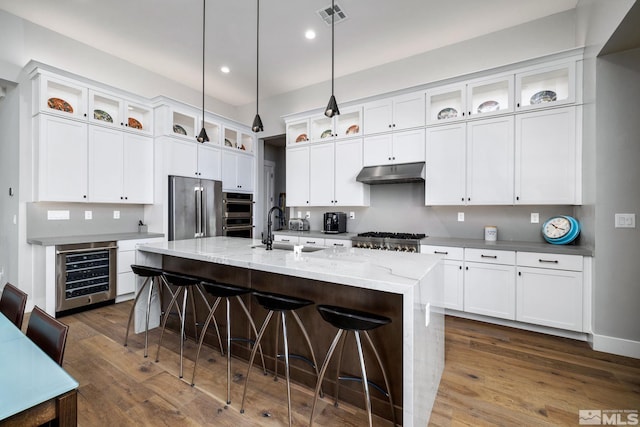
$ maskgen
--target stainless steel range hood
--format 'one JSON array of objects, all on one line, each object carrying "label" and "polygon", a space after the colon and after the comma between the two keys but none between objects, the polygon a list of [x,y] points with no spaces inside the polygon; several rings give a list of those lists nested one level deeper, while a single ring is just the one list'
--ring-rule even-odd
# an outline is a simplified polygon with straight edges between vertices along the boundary
[{"label": "stainless steel range hood", "polygon": [[364,167],[357,176],[356,180],[360,182],[373,185],[376,184],[391,184],[400,183],[421,182],[425,182],[425,162],[412,163],[391,165],[385,165]]}]

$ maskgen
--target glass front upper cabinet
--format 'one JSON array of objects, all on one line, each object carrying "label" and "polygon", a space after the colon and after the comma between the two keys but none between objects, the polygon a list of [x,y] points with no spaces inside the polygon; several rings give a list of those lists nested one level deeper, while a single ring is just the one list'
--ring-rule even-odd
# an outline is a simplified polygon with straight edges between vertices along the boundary
[{"label": "glass front upper cabinet", "polygon": [[291,145],[303,143],[310,141],[309,128],[309,119],[303,119],[301,120],[287,122],[286,128],[287,140],[287,145]]},{"label": "glass front upper cabinet", "polygon": [[40,74],[34,81],[33,94],[34,98],[33,107],[33,115],[37,114],[39,111],[51,113],[70,118],[86,119],[87,115],[87,88],[62,79],[53,78],[46,75]]},{"label": "glass front upper cabinet", "polygon": [[433,89],[426,92],[426,106],[427,124],[441,124],[466,119],[466,96],[465,85],[453,85]]},{"label": "glass front upper cabinet", "polygon": [[521,110],[539,108],[543,108],[551,106],[571,103],[575,102],[575,90],[576,62],[572,62],[554,66],[534,70],[516,74],[516,109]]},{"label": "glass front upper cabinet", "polygon": [[339,139],[353,137],[361,135],[362,121],[362,107],[344,108],[339,115],[337,115],[332,118],[326,117],[324,114],[311,118],[311,141],[325,141],[336,138]]},{"label": "glass front upper cabinet", "polygon": [[513,99],[514,89],[514,80],[513,75],[508,75],[485,80],[467,83],[467,118],[473,118],[481,116],[488,116],[506,113],[514,111]]}]

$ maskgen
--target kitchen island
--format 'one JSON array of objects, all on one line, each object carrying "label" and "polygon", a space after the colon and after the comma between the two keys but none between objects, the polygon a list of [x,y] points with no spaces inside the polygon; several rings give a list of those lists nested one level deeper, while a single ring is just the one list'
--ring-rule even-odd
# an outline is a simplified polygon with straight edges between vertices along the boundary
[{"label": "kitchen island", "polygon": [[[443,291],[442,265],[440,255],[410,254],[352,248],[333,248],[299,254],[286,250],[266,251],[259,240],[225,237],[208,238],[155,243],[138,246],[137,263],[195,275],[213,280],[312,299],[317,304],[334,304],[377,313],[392,318],[392,324],[374,330],[371,334],[390,376],[391,387],[399,418],[405,426],[423,426],[427,425],[444,365],[444,325],[443,310],[435,305]],[[323,359],[336,330],[324,322],[316,310],[309,308],[300,311],[302,320],[311,332],[311,338],[318,358]],[[315,378],[311,369],[304,367],[292,370],[292,378],[313,388]],[[361,406],[360,388],[345,384],[341,389],[341,398]],[[349,344],[345,348],[345,359],[343,369],[358,374],[357,364],[350,361],[357,358]],[[382,396],[373,401],[374,411],[384,417],[390,417],[389,409],[385,407],[385,400]],[[258,324],[262,322],[264,311],[248,297],[251,312]],[[239,333],[248,333],[248,328],[239,317],[231,322]],[[264,343],[265,358],[274,353],[268,338]],[[372,363],[373,382],[382,383],[380,376]],[[296,336],[291,334],[291,349],[305,348],[296,344]],[[325,389],[331,395],[333,379],[326,379]],[[247,351],[241,353],[234,348],[232,352],[235,356],[246,357]],[[210,342],[216,342],[212,334]]]}]

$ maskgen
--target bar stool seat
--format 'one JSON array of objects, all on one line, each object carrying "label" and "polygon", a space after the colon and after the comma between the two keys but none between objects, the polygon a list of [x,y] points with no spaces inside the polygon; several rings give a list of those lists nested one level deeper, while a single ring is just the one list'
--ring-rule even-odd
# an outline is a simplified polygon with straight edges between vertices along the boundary
[{"label": "bar stool seat", "polygon": [[[316,373],[316,377],[318,377],[318,366],[308,333],[296,311],[307,306],[314,305],[313,301],[281,294],[258,291],[254,291],[253,294],[259,304],[268,311],[267,315],[261,327],[249,360],[249,365],[245,381],[245,385],[240,412],[244,414],[244,407],[249,377],[254,359],[256,351],[274,313],[281,313],[278,317],[278,323],[282,325],[282,329],[284,348],[284,354],[278,354],[279,332],[279,324],[276,329],[275,344],[275,373],[274,380],[277,380],[278,372],[277,374],[278,358],[284,358],[285,364],[285,375],[287,386],[287,395],[289,427],[292,423],[291,396],[289,358],[293,358],[302,360],[312,366]],[[310,354],[311,360],[301,355],[289,353],[286,317],[287,312],[291,314],[298,325],[306,341]]]},{"label": "bar stool seat", "polygon": [[163,284],[169,292],[169,294],[173,296],[173,294],[164,276],[164,270],[155,267],[143,266],[133,264],[131,268],[134,274],[145,279],[143,284],[136,295],[129,314],[126,333],[125,337],[124,346],[128,346],[128,337],[133,316],[137,303],[148,286],[146,315],[145,322],[145,342],[144,357],[148,357],[148,337],[150,310],[151,301],[154,285],[157,289],[158,294],[162,292]]},{"label": "bar stool seat", "polygon": [[[344,307],[329,305],[318,305],[317,309],[324,320],[338,329],[337,333],[327,353],[321,369],[315,391],[309,425],[313,426],[313,418],[318,396],[320,392],[323,379],[334,352],[339,342],[341,343],[337,367],[335,400],[334,405],[338,406],[339,386],[340,380],[357,381],[362,383],[368,418],[368,425],[372,427],[372,416],[369,386],[372,386],[388,398],[391,409],[393,425],[396,426],[395,412],[387,374],[385,370],[378,352],[367,331],[392,323],[390,318],[373,313],[356,310]],[[354,333],[359,359],[362,377],[341,376],[340,369],[346,337],[345,331],[350,331]],[[368,380],[361,341],[361,333],[364,335],[372,350],[384,379],[386,390],[374,383]]]},{"label": "bar stool seat", "polygon": [[[202,280],[198,277],[165,271],[164,276],[168,283],[177,287],[178,289],[174,294],[163,317],[162,326],[156,357],[156,362],[159,362],[159,354],[166,326],[166,323],[172,307],[175,305],[180,317],[181,324],[180,337],[180,368],[179,377],[183,379],[183,363],[184,341],[186,339],[185,330],[185,325],[187,301],[189,299],[193,308],[192,312],[193,316],[195,336],[197,341],[198,337],[194,292],[193,288],[198,292],[210,312],[211,307],[199,286]],[[183,296],[183,300],[181,310],[178,304],[177,299],[181,293]]]},{"label": "bar stool seat", "polygon": [[[231,371],[230,364],[231,347],[230,346],[232,341],[243,341],[255,344],[250,338],[238,338],[231,337],[230,299],[235,298],[247,317],[255,337],[257,338],[258,334],[255,324],[241,296],[253,292],[248,288],[227,284],[203,280],[201,284],[205,292],[216,298],[202,329],[194,366],[191,385],[195,386],[195,375],[200,353],[207,329],[212,319],[213,320],[219,342],[221,354],[224,356],[224,351],[217,322],[215,318],[215,313],[218,306],[222,299],[225,299],[226,305],[226,322],[227,364],[227,404],[231,404],[230,397]],[[263,369],[265,375],[267,374],[265,366],[263,354],[260,348]]]}]

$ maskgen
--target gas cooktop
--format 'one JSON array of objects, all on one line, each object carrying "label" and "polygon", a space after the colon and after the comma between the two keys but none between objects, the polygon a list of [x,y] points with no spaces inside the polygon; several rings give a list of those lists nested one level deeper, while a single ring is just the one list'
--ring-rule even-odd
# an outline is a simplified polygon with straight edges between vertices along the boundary
[{"label": "gas cooktop", "polygon": [[426,234],[406,233],[378,232],[365,232],[352,237],[352,246],[359,248],[364,248],[384,250],[389,250],[407,252],[419,252],[420,248],[420,239],[425,238]]}]

